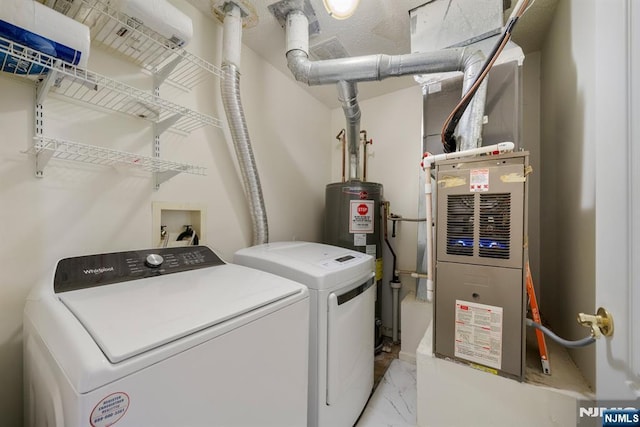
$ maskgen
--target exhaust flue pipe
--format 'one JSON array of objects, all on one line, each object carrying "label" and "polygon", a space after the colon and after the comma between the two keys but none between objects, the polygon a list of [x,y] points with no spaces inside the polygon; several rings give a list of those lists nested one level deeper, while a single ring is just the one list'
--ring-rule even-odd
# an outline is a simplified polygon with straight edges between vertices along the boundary
[{"label": "exhaust flue pipe", "polygon": [[249,205],[253,228],[253,245],[268,243],[268,227],[266,211],[261,186],[242,105],[240,94],[240,77],[239,68],[241,52],[242,21],[240,8],[233,3],[228,3],[224,6],[225,16],[224,20],[222,69],[224,77],[221,81],[221,91],[223,103],[242,177],[245,190]]},{"label": "exhaust flue pipe", "polygon": [[[485,57],[481,50],[473,50],[467,47],[444,49],[433,52],[398,55],[387,55],[383,54],[315,61],[309,60],[308,37],[308,20],[302,11],[293,10],[287,14],[286,22],[287,50],[286,55],[289,68],[296,79],[309,85],[339,84],[345,82],[378,81],[386,78],[410,75],[440,73],[454,71],[464,71],[467,86],[471,86],[473,79],[482,67]],[[462,138],[474,144],[479,144],[486,96],[486,84],[475,96],[465,124],[460,126]],[[359,142],[349,141],[349,147]],[[466,86],[462,91],[469,90]]]},{"label": "exhaust flue pipe", "polygon": [[360,180],[359,151],[359,145],[360,124],[361,112],[357,100],[357,90],[356,83],[344,81],[337,82],[338,97],[342,105],[347,123],[346,133],[348,144],[349,167],[348,180]]},{"label": "exhaust flue pipe", "polygon": [[[475,94],[469,106],[461,117],[455,136],[457,145],[457,151],[464,151],[474,149],[482,146],[482,129],[487,93],[487,80],[485,79],[481,84]],[[485,59],[485,55],[481,53],[467,58],[464,68],[463,85],[462,91],[465,95],[470,89],[478,76],[481,72]]]}]

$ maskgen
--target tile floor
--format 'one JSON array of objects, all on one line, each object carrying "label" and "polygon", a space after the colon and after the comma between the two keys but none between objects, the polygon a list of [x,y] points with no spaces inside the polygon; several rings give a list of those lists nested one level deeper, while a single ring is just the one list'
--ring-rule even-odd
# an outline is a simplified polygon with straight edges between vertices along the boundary
[{"label": "tile floor", "polygon": [[397,359],[397,352],[376,357],[376,368],[380,369],[386,365],[388,367],[378,382],[374,392],[355,427],[416,427],[416,398],[417,392],[416,365]]}]

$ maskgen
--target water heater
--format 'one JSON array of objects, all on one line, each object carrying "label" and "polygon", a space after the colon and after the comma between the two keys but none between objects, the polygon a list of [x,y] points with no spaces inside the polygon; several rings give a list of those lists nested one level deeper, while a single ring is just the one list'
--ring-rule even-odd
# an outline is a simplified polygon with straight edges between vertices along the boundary
[{"label": "water heater", "polygon": [[[326,188],[324,224],[324,243],[363,252],[374,257],[375,261],[375,277],[377,289],[375,314],[377,319],[381,319],[381,308],[382,268],[383,262],[382,251],[381,207],[383,195],[383,184],[355,180],[328,184]],[[376,341],[376,349],[380,346],[382,337],[378,322],[375,327]]]},{"label": "water heater", "polygon": [[434,354],[439,357],[470,365],[479,369],[523,381],[525,369],[526,260],[527,232],[527,176],[529,169],[527,151],[494,156],[479,157],[468,160],[450,160],[436,163],[437,201],[435,318],[434,323]]}]

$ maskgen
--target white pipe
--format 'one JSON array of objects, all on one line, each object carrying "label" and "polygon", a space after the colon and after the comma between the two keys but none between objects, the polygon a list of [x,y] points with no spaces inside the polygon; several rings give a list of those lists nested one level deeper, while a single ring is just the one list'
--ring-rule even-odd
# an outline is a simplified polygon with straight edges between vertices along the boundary
[{"label": "white pipe", "polygon": [[434,248],[433,241],[433,224],[432,201],[431,162],[427,162],[425,169],[425,196],[426,218],[426,236],[427,258],[427,278],[426,282],[427,292],[427,302],[433,302],[434,297],[433,262],[434,258],[433,249]]},{"label": "white pipe", "polygon": [[423,158],[423,167],[426,170],[427,165],[431,165],[438,161],[457,158],[463,158],[483,154],[491,154],[495,155],[513,151],[516,145],[512,142],[504,142],[496,144],[457,152],[434,155],[427,152]]},{"label": "white pipe", "polygon": [[234,65],[239,69],[240,68],[241,52],[242,28],[242,20],[240,8],[233,4],[225,5],[225,15],[223,25],[223,60]]},{"label": "white pipe", "polygon": [[286,53],[292,50],[300,50],[308,55],[309,51],[308,20],[302,11],[293,11],[287,15],[286,36]]},{"label": "white pipe", "polygon": [[433,241],[433,224],[431,167],[435,162],[448,159],[461,158],[469,157],[481,154],[502,154],[513,150],[515,146],[513,142],[504,142],[497,144],[458,152],[433,155],[426,153],[422,163],[425,173],[425,192],[426,222],[427,224],[426,233],[427,271],[427,301],[432,302],[434,298],[435,285],[433,271],[435,255],[433,252],[434,248]]}]

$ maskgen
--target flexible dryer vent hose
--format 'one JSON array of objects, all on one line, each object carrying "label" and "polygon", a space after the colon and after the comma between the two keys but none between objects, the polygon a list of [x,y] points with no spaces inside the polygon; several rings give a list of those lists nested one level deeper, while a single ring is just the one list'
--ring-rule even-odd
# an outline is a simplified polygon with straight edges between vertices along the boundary
[{"label": "flexible dryer vent hose", "polygon": [[222,69],[224,77],[221,81],[221,91],[223,103],[242,177],[249,205],[253,228],[253,245],[268,243],[268,227],[266,211],[259,177],[253,152],[240,96],[240,74],[239,69],[242,23],[239,8],[232,3],[228,3],[225,16],[223,42],[224,43]]}]

